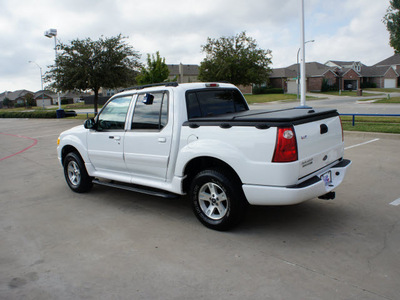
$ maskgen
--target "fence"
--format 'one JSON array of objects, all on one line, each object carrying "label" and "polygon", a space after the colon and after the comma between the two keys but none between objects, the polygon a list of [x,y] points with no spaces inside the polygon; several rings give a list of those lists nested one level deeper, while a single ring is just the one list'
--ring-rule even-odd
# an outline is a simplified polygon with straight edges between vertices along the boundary
[{"label": "fence", "polygon": [[358,114],[339,114],[342,116],[352,116],[352,126],[355,126],[355,117],[357,116],[361,116],[378,117],[400,117],[400,114],[360,114],[356,113]]}]

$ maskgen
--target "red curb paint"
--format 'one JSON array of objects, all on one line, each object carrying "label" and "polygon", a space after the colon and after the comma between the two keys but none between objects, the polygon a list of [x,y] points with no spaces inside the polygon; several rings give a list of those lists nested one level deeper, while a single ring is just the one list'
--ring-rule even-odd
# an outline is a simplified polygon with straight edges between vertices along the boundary
[{"label": "red curb paint", "polygon": [[37,139],[32,138],[23,136],[16,135],[3,133],[0,132],[0,134],[15,137],[20,138],[29,139],[33,141],[33,144],[26,148],[18,152],[3,158],[0,158],[0,161],[7,159],[20,154],[35,146],[38,142]]}]

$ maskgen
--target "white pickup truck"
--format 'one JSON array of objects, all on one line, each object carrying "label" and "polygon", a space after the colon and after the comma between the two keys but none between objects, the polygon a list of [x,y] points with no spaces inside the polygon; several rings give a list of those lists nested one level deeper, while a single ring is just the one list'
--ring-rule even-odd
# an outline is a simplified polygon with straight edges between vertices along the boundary
[{"label": "white pickup truck", "polygon": [[324,199],[333,199],[335,195],[333,191],[342,181],[352,161],[344,159],[344,149],[343,132],[340,118],[336,110],[300,108],[266,111],[250,110],[242,94],[234,85],[222,83],[195,83],[185,84],[170,83],[158,85],[136,87],[117,94],[108,101],[96,118],[87,120],[84,124],[61,133],[58,142],[58,158],[63,167],[66,180],[70,188],[76,192],[88,192],[94,183],[165,197],[189,194],[196,217],[207,227],[218,230],[227,230],[238,223],[244,216],[247,205],[292,205],[317,197]]}]

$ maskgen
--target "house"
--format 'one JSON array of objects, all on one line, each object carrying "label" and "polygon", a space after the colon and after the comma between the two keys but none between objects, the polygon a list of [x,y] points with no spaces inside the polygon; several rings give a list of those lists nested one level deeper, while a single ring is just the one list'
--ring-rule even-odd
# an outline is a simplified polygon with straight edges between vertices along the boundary
[{"label": "house", "polygon": [[173,64],[171,64],[167,65],[169,71],[169,75],[168,80],[173,81],[175,80],[179,83],[183,83],[198,82],[199,68],[199,67],[200,66],[191,64],[185,65],[181,63],[179,65]]},{"label": "house", "polygon": [[4,91],[6,92],[0,94],[0,102],[3,103],[4,99],[8,98],[11,102],[11,106],[22,106],[26,105],[26,101],[30,98],[33,99],[34,95],[34,93],[30,91],[26,90],[19,90],[12,92],[8,91]]},{"label": "house", "polygon": [[57,97],[56,93],[46,90],[41,91],[35,92],[33,97],[36,102],[36,106],[40,107],[45,106],[49,106],[54,104],[58,101],[56,101]]},{"label": "house", "polygon": [[[381,68],[387,67],[391,67],[397,74],[400,74],[400,54],[394,54],[394,55],[374,65],[374,67]],[[400,85],[400,77],[397,77],[397,83],[396,87],[399,87]],[[387,80],[387,85],[393,85],[393,81]]]},{"label": "house", "polygon": [[[386,59],[386,63],[379,63],[373,66],[367,66],[358,61],[329,61],[325,63],[328,66],[334,66],[338,68],[338,73],[341,79],[339,86],[346,91],[346,89],[355,90],[362,88],[374,87],[381,88],[397,88],[398,84],[397,82],[399,75],[395,68],[389,62],[395,63],[394,57]],[[400,70],[400,55],[397,62]]]},{"label": "house", "polygon": [[[323,64],[316,62],[306,63],[306,91],[321,91],[323,88],[323,84],[342,90],[355,90],[372,87],[383,88],[397,88],[400,84],[400,55],[396,54],[372,66],[367,66],[358,61],[344,61],[330,60]],[[273,69],[270,78],[269,86],[276,88],[283,88],[286,93],[297,93],[297,77],[300,72],[299,68],[299,64],[294,64],[288,67]]]},{"label": "house", "polygon": [[[306,77],[307,91],[321,91],[322,85],[325,79],[328,83],[328,84],[332,86],[336,84],[338,75],[336,73],[337,67],[330,67],[320,63],[316,62],[306,63]],[[272,72],[269,77],[269,85],[275,88],[282,88],[287,93],[291,93],[296,94],[298,89],[297,84],[297,79],[300,72],[300,64],[294,64],[290,66],[285,68],[272,69]]]},{"label": "house", "polygon": [[[199,68],[199,67],[200,66],[191,64],[185,65],[181,63],[179,65],[175,65],[173,64],[167,65],[168,68],[170,73],[169,74],[168,80],[171,81],[176,81],[179,83],[185,83],[198,82]],[[245,94],[251,94],[252,92],[252,85],[245,86],[239,85],[238,88]]]}]

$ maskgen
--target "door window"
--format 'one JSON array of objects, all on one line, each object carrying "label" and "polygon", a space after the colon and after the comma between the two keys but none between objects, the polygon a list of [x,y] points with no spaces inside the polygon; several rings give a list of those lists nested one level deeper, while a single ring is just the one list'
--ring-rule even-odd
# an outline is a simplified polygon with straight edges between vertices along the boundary
[{"label": "door window", "polygon": [[168,121],[168,93],[164,92],[165,93],[139,94],[137,99],[134,111],[131,128],[133,130],[155,130],[160,131],[167,125]]},{"label": "door window", "polygon": [[121,97],[116,98],[109,102],[105,108],[101,112],[98,117],[98,130],[124,130],[125,126],[126,117],[132,97],[132,95]]}]

